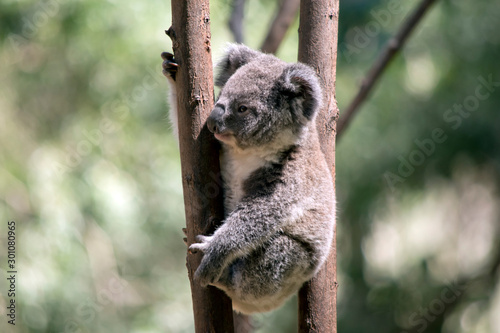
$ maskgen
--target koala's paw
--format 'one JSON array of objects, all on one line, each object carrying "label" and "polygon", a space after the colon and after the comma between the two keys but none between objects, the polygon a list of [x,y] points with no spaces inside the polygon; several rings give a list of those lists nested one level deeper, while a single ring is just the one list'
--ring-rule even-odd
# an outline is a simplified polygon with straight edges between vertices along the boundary
[{"label": "koala's paw", "polygon": [[203,288],[210,284],[213,284],[218,281],[222,273],[222,262],[218,256],[211,256],[210,253],[206,253],[203,258],[197,270],[196,270],[194,278]]},{"label": "koala's paw", "polygon": [[162,67],[163,68],[162,73],[168,78],[172,78],[175,82],[178,65],[178,64],[175,59],[173,54],[168,52],[162,52],[161,56],[163,60]]},{"label": "koala's paw", "polygon": [[210,245],[211,239],[212,241],[213,236],[207,236],[199,235],[197,236],[196,237],[196,241],[197,239],[198,243],[194,243],[189,247],[189,251],[193,253],[195,253],[201,250],[204,254]]},{"label": "koala's paw", "polygon": [[189,252],[194,253],[200,251],[204,253],[203,258],[198,268],[195,273],[194,277],[196,281],[200,283],[200,285],[204,287],[215,282],[219,279],[222,272],[222,259],[219,252],[210,249],[211,241],[212,243],[213,236],[206,236],[198,235],[196,238],[198,242],[193,244],[189,247]]}]

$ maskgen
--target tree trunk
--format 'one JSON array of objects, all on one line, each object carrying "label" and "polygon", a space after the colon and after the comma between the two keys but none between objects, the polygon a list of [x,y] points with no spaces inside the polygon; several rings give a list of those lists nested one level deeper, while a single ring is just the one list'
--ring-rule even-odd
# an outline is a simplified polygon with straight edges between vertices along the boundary
[{"label": "tree trunk", "polygon": [[[172,26],[168,31],[179,67],[176,77],[179,119],[178,120],[181,161],[188,244],[194,243],[196,235],[213,233],[217,224],[221,222],[224,216],[220,175],[218,145],[204,124],[213,107],[214,102],[212,62],[211,58],[209,0],[172,0]],[[213,332],[233,332],[233,318],[231,301],[223,292],[213,287],[203,288],[193,280],[194,273],[202,258],[202,253],[192,254],[188,253],[187,258],[188,273],[191,285],[195,325],[195,331],[200,333]]]},{"label": "tree trunk", "polygon": [[[337,48],[338,22],[338,0],[302,0],[300,6],[299,43],[299,49],[298,60],[312,66],[319,75],[324,92],[323,106],[317,118],[317,122],[321,145],[335,183],[335,129],[338,116],[338,110],[335,98],[335,83]],[[327,262],[315,277],[304,285],[299,292],[299,332],[312,332],[325,333],[336,332],[336,293],[337,289],[336,270],[336,242],[334,238],[330,255]]]}]

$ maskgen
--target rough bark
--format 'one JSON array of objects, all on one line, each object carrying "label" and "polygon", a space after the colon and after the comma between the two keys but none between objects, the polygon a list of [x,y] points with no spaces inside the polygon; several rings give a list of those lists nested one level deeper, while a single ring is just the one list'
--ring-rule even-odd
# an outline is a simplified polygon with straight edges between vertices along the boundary
[{"label": "rough bark", "polygon": [[[338,23],[338,0],[302,0],[300,6],[299,45],[298,60],[312,66],[319,75],[324,92],[323,105],[317,119],[317,123],[322,149],[335,181],[335,129],[338,116],[338,110],[335,98],[335,84],[337,49]],[[336,269],[336,244],[335,239],[327,262],[316,276],[302,287],[299,293],[299,332],[336,332],[336,294],[337,290]]]},{"label": "rough bark", "polygon": [[[211,57],[209,0],[172,0],[172,26],[167,33],[171,37],[175,57],[178,61],[179,67],[176,77],[179,120],[179,131],[181,162],[188,244],[194,243],[196,234],[212,234],[217,224],[224,218],[217,143],[206,127],[205,122],[214,104],[212,61]],[[223,292],[213,287],[203,288],[193,280],[194,273],[202,258],[202,253],[192,254],[188,252],[187,259],[188,273],[191,285],[195,325],[195,331],[200,333],[213,332],[233,332],[233,318],[231,301]]]},{"label": "rough bark", "polygon": [[338,123],[338,138],[340,137],[349,124],[355,114],[363,102],[364,102],[382,74],[396,54],[397,54],[404,44],[411,33],[425,15],[427,11],[436,0],[422,0],[416,8],[404,22],[394,37],[388,41],[383,51],[371,68],[367,75],[363,80],[359,90],[357,94],[341,116]]},{"label": "rough bark", "polygon": [[273,21],[266,37],[261,47],[261,49],[263,52],[275,54],[282,42],[289,28],[293,22],[296,16],[299,9],[300,0],[281,0],[277,13]]}]

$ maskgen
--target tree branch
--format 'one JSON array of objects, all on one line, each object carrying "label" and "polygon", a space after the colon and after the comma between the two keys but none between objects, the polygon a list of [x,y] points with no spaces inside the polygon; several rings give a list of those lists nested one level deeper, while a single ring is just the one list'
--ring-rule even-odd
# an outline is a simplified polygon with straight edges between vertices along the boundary
[{"label": "tree branch", "polygon": [[243,25],[244,13],[244,9],[246,0],[233,0],[232,11],[228,24],[231,32],[232,32],[235,42],[240,43],[244,43]]},{"label": "tree branch", "polygon": [[337,139],[340,137],[347,127],[355,114],[370,92],[390,62],[402,47],[409,36],[414,29],[424,16],[428,9],[437,0],[422,0],[418,6],[405,21],[395,36],[388,41],[383,51],[370,70],[367,75],[363,80],[360,89],[350,104],[342,114],[339,120],[337,128]]},{"label": "tree branch", "polygon": [[281,0],[279,8],[277,13],[273,21],[266,37],[261,47],[261,50],[266,53],[270,53],[274,54],[276,53],[286,34],[286,33],[296,17],[299,9],[300,4],[300,0]]},{"label": "tree branch", "polygon": [[[216,225],[222,221],[224,213],[223,208],[217,143],[206,127],[205,122],[213,107],[214,101],[212,61],[211,57],[209,0],[171,0],[172,12],[172,26],[167,32],[171,39],[175,56],[179,66],[176,75],[178,115],[179,140],[188,244],[192,244],[198,234],[210,234],[214,232]],[[202,288],[199,283],[193,281],[193,277],[202,257],[202,253],[188,253],[187,258],[188,273],[191,285],[195,326],[196,333],[215,332],[233,332],[233,322],[231,300],[220,290],[214,287]]]}]

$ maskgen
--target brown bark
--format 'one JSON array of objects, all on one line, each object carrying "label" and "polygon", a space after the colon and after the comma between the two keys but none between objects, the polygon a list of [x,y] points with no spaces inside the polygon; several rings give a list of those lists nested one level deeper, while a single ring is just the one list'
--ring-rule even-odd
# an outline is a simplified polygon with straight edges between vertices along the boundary
[{"label": "brown bark", "polygon": [[[196,234],[212,234],[217,224],[223,219],[223,208],[217,143],[204,124],[212,109],[214,101],[210,36],[209,0],[172,0],[172,26],[168,31],[179,67],[176,77],[179,119],[178,120],[182,175],[188,244],[194,243]],[[200,333],[213,332],[233,332],[232,304],[229,298],[221,291],[213,287],[203,288],[193,280],[194,273],[202,258],[202,253],[192,254],[188,253],[187,258],[188,273],[191,285],[195,325],[195,331]]]},{"label": "brown bark", "polygon": [[390,62],[403,46],[408,37],[424,16],[427,11],[436,0],[422,0],[417,7],[404,22],[395,36],[388,41],[383,51],[371,68],[367,75],[363,80],[360,88],[357,94],[339,119],[337,137],[340,137],[349,124],[352,118],[359,109],[361,105],[366,99],[372,89]]},{"label": "brown bark", "polygon": [[[319,75],[324,92],[323,105],[317,118],[317,123],[321,144],[335,183],[335,129],[338,116],[338,110],[335,98],[335,85],[339,7],[338,0],[302,0],[300,6],[299,45],[298,60],[312,66]],[[334,238],[330,254],[326,263],[315,277],[303,286],[299,292],[299,332],[336,332],[336,294],[337,290],[336,269],[336,243]]]},{"label": "brown bark", "polygon": [[300,0],[281,0],[279,8],[277,13],[273,21],[266,37],[261,47],[261,49],[263,52],[275,54],[276,53],[286,34],[286,33],[293,22],[296,16],[299,9]]}]

